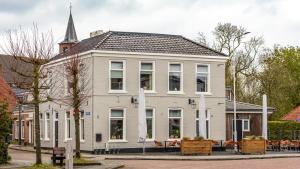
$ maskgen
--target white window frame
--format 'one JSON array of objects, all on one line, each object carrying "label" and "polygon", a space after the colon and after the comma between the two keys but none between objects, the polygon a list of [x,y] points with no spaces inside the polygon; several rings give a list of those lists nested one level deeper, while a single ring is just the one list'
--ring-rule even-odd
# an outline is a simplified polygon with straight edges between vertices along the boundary
[{"label": "white window frame", "polygon": [[[177,62],[169,62],[168,65],[168,87],[167,85],[168,90],[168,94],[184,94],[183,87],[184,89],[183,82],[183,63]],[[173,71],[171,72],[176,72],[178,73],[179,71],[180,75],[180,90],[178,91],[170,91],[169,85],[170,81],[170,65],[172,64],[178,64],[180,65],[180,69],[182,70],[178,71]]]},{"label": "white window frame", "polygon": [[[44,125],[44,140],[47,141],[49,140],[50,135],[50,131],[49,131],[51,126],[50,125],[50,113],[48,112],[46,112],[44,118],[44,122],[45,120]],[[47,118],[47,114],[49,114],[49,119]],[[48,126],[48,122],[49,124],[49,129]]]},{"label": "white window frame", "polygon": [[[183,108],[168,108],[168,119],[167,118],[168,122],[167,120],[168,130],[167,134],[168,140],[168,141],[179,140],[181,140],[182,139],[184,134],[183,133],[183,123],[184,125],[183,120],[183,115],[184,111],[183,113]],[[170,114],[170,110],[179,110],[181,111],[180,124],[180,138],[175,139],[169,138],[169,133],[170,135],[169,130],[170,132],[169,123],[169,119],[180,118],[178,117],[171,117],[169,116]]]},{"label": "white window frame", "polygon": [[[206,123],[208,120],[208,132],[207,139],[210,138],[211,128],[211,120],[210,122],[211,118],[211,115],[209,110],[207,108],[206,111]],[[196,123],[195,121],[196,127],[195,126],[196,129],[195,136],[197,136],[197,129],[198,131],[197,124],[197,120],[199,125],[200,123],[199,124],[200,117],[199,119],[199,114],[198,115],[198,119],[197,116],[197,111],[199,113],[199,109],[197,109],[196,112],[196,118],[195,119]]]},{"label": "white window frame", "polygon": [[[211,78],[210,77],[211,73],[210,68],[210,64],[196,63],[195,68],[195,94],[200,94],[211,95],[211,80],[210,82]],[[197,74],[200,73],[207,73],[205,72],[198,72],[197,70],[198,66],[207,66],[208,70],[207,75],[207,92],[198,92],[197,89]]]},{"label": "white window frame", "polygon": [[[141,88],[141,73],[142,71],[147,72],[152,72],[152,90],[144,90],[145,93],[156,93],[155,83],[157,82],[155,81],[156,77],[155,79],[156,75],[155,77],[156,72],[155,61],[140,61],[139,64],[139,88]],[[152,70],[142,70],[142,63],[152,63]]]},{"label": "white window frame", "polygon": [[[109,108],[109,124],[108,129],[109,127],[109,131],[108,135],[109,134],[108,138],[109,138],[108,142],[128,142],[126,138],[127,138],[126,127],[127,126],[126,123],[126,115],[127,110],[126,108],[122,108],[118,107],[116,108]],[[122,117],[111,117],[111,111],[113,110],[123,110],[123,115],[122,120],[123,118],[123,139],[111,139],[111,119],[119,119]]]},{"label": "white window frame", "polygon": [[24,139],[25,131],[25,121],[23,120],[21,120],[21,139]]},{"label": "white window frame", "polygon": [[[146,107],[146,110],[149,109],[153,110],[152,111],[152,138],[146,138],[146,141],[151,141],[151,142],[155,140],[155,128],[156,130],[155,123],[155,111],[156,113],[155,108],[150,107]],[[147,120],[147,115],[146,118]]]},{"label": "white window frame", "polygon": [[[109,85],[109,89],[108,93],[127,93],[126,88],[126,68],[127,70],[126,61],[124,60],[109,60],[109,83],[108,87]],[[123,72],[123,89],[121,90],[117,90],[111,89],[111,71],[113,70],[117,70],[121,71],[122,70]],[[123,64],[123,69],[114,69],[111,68],[112,62],[122,62]]]},{"label": "white window frame", "polygon": [[[68,120],[70,121],[69,125],[70,123],[70,128],[71,129],[71,111],[66,111],[65,114],[65,142],[69,140],[72,140],[71,134],[71,130],[70,129],[70,133],[69,132]],[[67,112],[69,112],[70,113],[70,117],[68,119],[67,117]],[[70,137],[67,136],[70,135]]]},{"label": "white window frame", "polygon": [[[250,119],[242,119],[242,131],[245,132],[250,132]],[[245,121],[249,122],[248,123],[248,129],[245,129],[244,126]]]},{"label": "white window frame", "polygon": [[[84,142],[85,141],[85,111],[83,110],[81,111],[80,112],[80,142]],[[84,123],[83,130],[83,131],[82,130],[82,119]],[[83,118],[81,115],[82,111],[83,113]],[[82,132],[83,132],[83,135],[84,138],[82,138]]]}]

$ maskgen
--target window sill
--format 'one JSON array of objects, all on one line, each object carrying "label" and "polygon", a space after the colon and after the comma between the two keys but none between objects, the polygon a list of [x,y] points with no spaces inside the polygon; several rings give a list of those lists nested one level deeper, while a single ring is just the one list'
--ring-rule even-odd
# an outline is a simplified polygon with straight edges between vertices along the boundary
[{"label": "window sill", "polygon": [[46,138],[42,141],[50,141],[50,139],[48,138]]},{"label": "window sill", "polygon": [[80,140],[81,143],[85,143],[85,140]]},{"label": "window sill", "polygon": [[156,91],[152,91],[148,90],[149,91],[145,90],[144,89],[144,93],[147,94],[156,94],[157,92]]},{"label": "window sill", "polygon": [[126,140],[109,140],[108,143],[128,143],[128,141]]},{"label": "window sill", "polygon": [[145,142],[154,142],[155,139],[146,139]]},{"label": "window sill", "polygon": [[199,94],[208,95],[212,95],[212,93],[210,92],[195,92],[196,95],[201,95]]},{"label": "window sill", "polygon": [[167,141],[176,141],[174,140],[178,141],[182,140],[182,138],[178,138],[172,139],[168,138],[170,139],[167,139]]},{"label": "window sill", "polygon": [[186,94],[182,91],[175,92],[173,91],[168,91],[167,94],[174,95],[181,95]]},{"label": "window sill", "polygon": [[69,139],[65,139],[64,142],[71,141],[72,141],[72,138],[67,138]]},{"label": "window sill", "polygon": [[122,94],[129,93],[127,91],[123,90],[109,90],[108,93],[111,94]]}]

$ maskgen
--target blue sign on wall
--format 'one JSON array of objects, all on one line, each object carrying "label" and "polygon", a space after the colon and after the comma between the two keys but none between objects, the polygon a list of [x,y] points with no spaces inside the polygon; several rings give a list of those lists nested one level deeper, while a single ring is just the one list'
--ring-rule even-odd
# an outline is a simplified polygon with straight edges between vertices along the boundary
[{"label": "blue sign on wall", "polygon": [[87,117],[88,116],[91,115],[91,112],[86,112]]},{"label": "blue sign on wall", "polygon": [[299,119],[298,117],[297,122],[300,122],[300,118]]}]

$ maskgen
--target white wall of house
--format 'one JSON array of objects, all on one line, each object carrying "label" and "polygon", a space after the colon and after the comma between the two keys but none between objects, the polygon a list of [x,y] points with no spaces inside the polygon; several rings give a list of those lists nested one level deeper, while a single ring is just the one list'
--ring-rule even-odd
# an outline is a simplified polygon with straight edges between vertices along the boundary
[{"label": "white wall of house", "polygon": [[[82,108],[86,112],[90,112],[90,115],[85,117],[85,141],[81,143],[82,150],[102,149],[108,142],[112,147],[125,148],[140,148],[141,144],[137,143],[138,137],[137,116],[138,112],[136,105],[131,103],[131,97],[137,97],[139,88],[139,82],[140,62],[146,61],[150,61],[154,63],[155,67],[154,74],[155,72],[155,90],[151,93],[146,93],[146,107],[155,109],[155,128],[155,134],[154,138],[148,142],[147,146],[153,146],[153,140],[163,141],[168,139],[169,122],[168,115],[168,109],[173,108],[180,108],[182,111],[182,130],[181,137],[194,137],[196,134],[196,110],[198,106],[199,95],[196,91],[196,68],[197,64],[204,64],[209,65],[209,91],[205,93],[206,102],[206,106],[210,114],[210,138],[217,140],[225,140],[225,133],[225,63],[226,57],[192,56],[157,54],[139,54],[115,52],[109,52],[93,51],[93,53],[88,53],[84,56],[89,58],[89,66],[92,77],[91,84],[91,97],[86,105]],[[126,112],[124,117],[125,121],[125,137],[120,141],[109,140],[110,122],[110,110],[115,108],[124,108]],[[110,61],[124,61],[125,68],[124,69],[124,78],[126,86],[122,92],[113,92],[109,90],[110,72],[109,74]],[[168,93],[168,75],[169,63],[180,63],[182,67],[182,92],[175,94]],[[70,108],[66,107],[60,108],[59,104],[49,103],[45,103],[41,105],[41,112],[47,112],[53,109],[59,112],[59,146],[63,146],[65,138],[65,114]],[[49,141],[42,140],[42,147],[53,147],[54,144],[52,135]],[[73,139],[75,134],[73,117],[71,116],[71,136]],[[188,98],[196,100],[197,107],[195,108],[188,104]],[[102,133],[102,142],[96,142],[95,138],[96,133]]]}]

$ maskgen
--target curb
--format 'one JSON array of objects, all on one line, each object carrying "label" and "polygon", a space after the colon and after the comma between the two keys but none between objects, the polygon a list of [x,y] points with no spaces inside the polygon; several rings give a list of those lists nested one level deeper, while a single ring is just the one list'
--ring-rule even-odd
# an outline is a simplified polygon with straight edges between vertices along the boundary
[{"label": "curb", "polygon": [[[23,151],[27,152],[31,152],[35,153],[36,151],[35,150],[31,150],[25,149],[14,147],[9,147],[9,149],[14,150]],[[41,154],[51,154],[53,153],[42,151],[44,150],[41,150]]]}]

